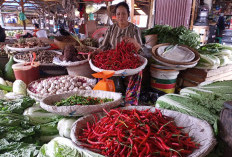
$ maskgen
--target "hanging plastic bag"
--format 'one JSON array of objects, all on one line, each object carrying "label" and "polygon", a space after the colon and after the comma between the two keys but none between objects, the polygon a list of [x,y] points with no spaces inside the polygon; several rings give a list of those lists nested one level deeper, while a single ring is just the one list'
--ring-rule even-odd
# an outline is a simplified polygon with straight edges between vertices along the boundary
[{"label": "hanging plastic bag", "polygon": [[20,25],[23,25],[23,21],[25,21],[25,23],[29,23],[29,21],[26,17],[24,13],[20,12],[19,15],[18,22],[16,22]]},{"label": "hanging plastic bag", "polygon": [[110,91],[115,92],[115,86],[113,80],[107,79],[113,76],[114,74],[114,72],[112,71],[101,71],[103,72],[99,72],[91,75],[96,78],[102,78],[102,80],[101,80],[97,83],[93,89],[93,90],[97,90]]},{"label": "hanging plastic bag", "polygon": [[137,75],[134,75],[130,77],[129,83],[126,91],[126,95],[125,99],[126,105],[138,105],[140,93],[141,87],[142,78],[142,74],[143,74],[141,70]]}]

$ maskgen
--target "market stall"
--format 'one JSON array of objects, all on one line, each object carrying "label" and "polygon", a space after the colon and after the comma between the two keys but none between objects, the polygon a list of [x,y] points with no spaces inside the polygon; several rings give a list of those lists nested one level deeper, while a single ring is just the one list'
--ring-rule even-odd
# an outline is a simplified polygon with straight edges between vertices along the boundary
[{"label": "market stall", "polygon": [[[18,32],[11,31],[6,32],[8,39],[0,46],[0,156],[29,157],[71,157],[136,156],[140,157],[159,156],[187,157],[222,156],[225,150],[229,151],[231,141],[227,140],[231,136],[229,124],[229,119],[232,89],[232,50],[230,46],[217,43],[206,44],[198,34],[184,26],[179,26],[182,22],[176,24],[180,27],[174,27],[166,25],[153,25],[153,19],[161,10],[154,16],[154,1],[127,1],[128,4],[116,2],[94,1],[78,1],[64,0],[16,1],[6,0],[1,3],[4,13],[21,5],[22,12],[30,22],[39,22],[40,28],[47,36],[42,38],[36,33],[38,37],[23,38],[24,31]],[[28,13],[30,9],[43,14],[30,18]],[[22,28],[28,29],[29,24],[26,19],[22,21]],[[187,8],[194,8],[197,2],[192,3],[186,3]],[[125,14],[123,21],[118,17],[121,13]],[[3,18],[4,20],[13,14],[5,14]],[[163,6],[161,2],[157,1],[158,6]],[[99,19],[106,17],[107,21]],[[110,26],[110,21],[114,23]],[[146,23],[142,22],[146,19]]]}]

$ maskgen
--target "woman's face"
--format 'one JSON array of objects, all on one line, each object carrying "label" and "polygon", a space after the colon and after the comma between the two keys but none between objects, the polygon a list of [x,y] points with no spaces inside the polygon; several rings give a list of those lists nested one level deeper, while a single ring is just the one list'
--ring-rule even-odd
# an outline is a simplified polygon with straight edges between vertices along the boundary
[{"label": "woman's face", "polygon": [[116,19],[118,23],[122,24],[126,24],[128,21],[128,16],[129,16],[126,8],[122,6],[119,6],[116,11]]}]

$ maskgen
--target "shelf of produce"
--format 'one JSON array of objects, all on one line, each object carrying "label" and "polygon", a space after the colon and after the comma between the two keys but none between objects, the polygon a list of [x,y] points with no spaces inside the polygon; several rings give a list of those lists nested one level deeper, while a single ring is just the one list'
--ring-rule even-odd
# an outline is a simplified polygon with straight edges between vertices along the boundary
[{"label": "shelf of produce", "polygon": [[207,81],[216,81],[231,80],[232,78],[232,65],[226,65],[228,66],[219,67],[221,68],[211,70],[203,69],[198,69],[194,68],[188,69],[184,71],[181,72],[179,76],[178,81],[179,86],[183,87],[187,87],[196,86],[202,82]]}]

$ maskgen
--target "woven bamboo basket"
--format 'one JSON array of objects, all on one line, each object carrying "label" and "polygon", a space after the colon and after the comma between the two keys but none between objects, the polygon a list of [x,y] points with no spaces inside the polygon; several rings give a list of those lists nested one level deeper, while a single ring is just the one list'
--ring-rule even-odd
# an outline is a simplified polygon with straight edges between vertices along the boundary
[{"label": "woven bamboo basket", "polygon": [[[32,85],[36,82],[41,82],[42,80],[46,80],[43,78],[40,79],[32,82],[28,85],[27,92],[30,97],[36,99],[34,100],[41,101],[44,97],[45,99],[45,97],[39,94],[32,92],[31,89]],[[86,80],[86,82],[88,82],[90,84],[94,85],[96,84],[96,80],[87,78],[82,76],[77,76],[78,78]],[[47,79],[54,78],[59,78],[64,76],[57,76],[55,77],[51,77],[45,79]],[[50,94],[46,96],[52,95],[53,94]],[[70,90],[69,92],[71,92]]]},{"label": "woven bamboo basket", "polygon": [[[104,109],[110,109],[116,107],[120,105],[122,101],[122,97],[121,93],[110,92],[97,90],[77,90],[79,91],[66,93],[64,94],[52,95],[45,98],[40,102],[40,105],[41,107],[49,112],[56,113],[60,115],[69,116],[80,116],[92,113],[100,112]],[[88,97],[88,96],[92,97],[105,98],[113,99],[113,101],[100,104],[92,105],[84,105],[64,106],[55,106],[54,103],[67,98],[74,95],[83,96]]]},{"label": "woven bamboo basket", "polygon": [[[188,156],[189,157],[204,157],[213,149],[216,144],[216,139],[215,139],[213,131],[211,127],[207,122],[191,116],[178,112],[164,109],[160,109],[163,114],[163,115],[168,116],[174,119],[177,126],[185,127],[184,132],[189,132],[189,137],[193,137],[194,141],[200,143],[200,145],[199,149],[194,150],[193,153]],[[92,156],[96,156],[97,153],[97,155],[102,157],[104,155],[98,154],[98,153],[83,146],[83,144],[87,145],[86,144],[81,142],[77,138],[82,131],[82,129],[86,128],[87,124],[88,121],[90,124],[94,122],[94,116],[92,115],[88,115],[86,116],[81,118],[76,121],[72,126],[71,133],[71,137],[72,141],[76,144],[78,148],[80,148]],[[142,110],[150,109],[151,112],[155,112],[156,107],[144,106],[131,106],[129,107],[120,108],[122,109],[131,110],[136,109],[141,111]],[[99,114],[94,114],[99,118],[97,119],[102,118],[105,114],[106,113],[97,113]]]},{"label": "woven bamboo basket", "polygon": [[199,61],[200,57],[199,53],[196,50],[189,47],[185,45],[181,45],[179,46],[185,47],[192,51],[195,55],[195,57],[192,61],[188,62],[181,62],[171,61],[162,57],[159,56],[157,52],[157,49],[162,46],[166,46],[171,44],[168,43],[163,43],[165,44],[160,44],[153,47],[152,49],[152,53],[153,57],[162,62],[169,63],[167,64],[182,65],[190,65],[195,64]]}]

